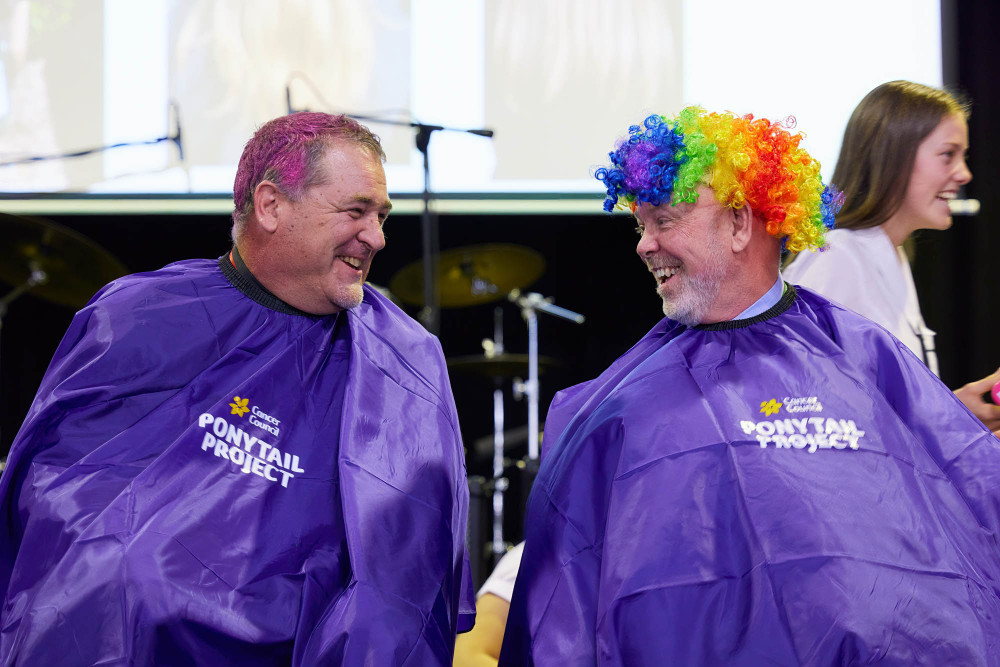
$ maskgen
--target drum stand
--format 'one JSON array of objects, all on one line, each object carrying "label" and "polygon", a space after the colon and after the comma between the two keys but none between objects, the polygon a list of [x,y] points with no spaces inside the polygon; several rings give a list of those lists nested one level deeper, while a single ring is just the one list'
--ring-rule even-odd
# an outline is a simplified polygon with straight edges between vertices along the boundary
[{"label": "drum stand", "polygon": [[[493,403],[494,429],[492,516],[492,541],[493,565],[506,551],[507,546],[503,539],[504,495],[510,481],[503,475],[504,463],[504,398],[501,377],[494,377]],[[502,308],[494,308],[494,336],[491,342],[488,338],[482,342],[487,359],[503,353]]]},{"label": "drum stand", "polygon": [[[528,360],[528,378],[526,382],[515,377],[513,391],[515,399],[528,398],[528,457],[530,463],[537,463],[539,456],[539,432],[538,413],[539,401],[537,312],[539,311],[580,324],[586,320],[584,316],[552,304],[552,298],[546,298],[537,293],[522,294],[517,288],[508,293],[508,299],[519,306],[528,328],[529,343]],[[494,404],[494,437],[492,495],[492,551],[494,564],[507,550],[508,546],[503,537],[504,495],[509,487],[509,481],[504,475],[504,410],[502,378],[496,377],[493,396]],[[503,353],[502,309],[498,307],[494,312],[494,340],[484,339],[483,344],[487,359]]]}]

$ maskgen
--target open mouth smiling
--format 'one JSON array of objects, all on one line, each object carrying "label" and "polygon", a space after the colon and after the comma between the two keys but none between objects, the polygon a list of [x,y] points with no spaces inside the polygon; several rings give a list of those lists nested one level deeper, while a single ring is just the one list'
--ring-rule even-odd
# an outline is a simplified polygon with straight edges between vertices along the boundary
[{"label": "open mouth smiling", "polygon": [[659,285],[663,285],[665,282],[679,271],[680,267],[662,267],[651,269],[654,277]]},{"label": "open mouth smiling", "polygon": [[352,267],[359,271],[362,264],[362,260],[358,258],[346,256],[338,256],[338,258]]},{"label": "open mouth smiling", "polygon": [[945,201],[946,203],[951,200],[954,200],[958,193],[950,191],[945,192],[941,192],[937,194],[936,199]]}]

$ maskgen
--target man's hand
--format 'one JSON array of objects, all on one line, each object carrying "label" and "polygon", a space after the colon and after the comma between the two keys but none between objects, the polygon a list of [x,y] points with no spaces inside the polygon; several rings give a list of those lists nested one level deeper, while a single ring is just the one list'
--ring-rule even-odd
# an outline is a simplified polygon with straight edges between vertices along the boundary
[{"label": "man's hand", "polygon": [[979,380],[969,383],[958,389],[954,392],[967,408],[989,428],[994,434],[1000,437],[1000,406],[988,402],[983,399],[983,394],[989,392],[1000,379],[1000,368],[991,374]]}]

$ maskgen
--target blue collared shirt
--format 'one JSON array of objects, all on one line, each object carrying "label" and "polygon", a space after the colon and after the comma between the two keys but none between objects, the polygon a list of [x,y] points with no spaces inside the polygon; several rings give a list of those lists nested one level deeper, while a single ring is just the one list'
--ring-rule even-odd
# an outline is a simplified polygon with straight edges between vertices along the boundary
[{"label": "blue collared shirt", "polygon": [[780,275],[772,287],[760,298],[748,308],[732,319],[736,320],[751,318],[766,311],[778,303],[784,291],[784,281]]}]

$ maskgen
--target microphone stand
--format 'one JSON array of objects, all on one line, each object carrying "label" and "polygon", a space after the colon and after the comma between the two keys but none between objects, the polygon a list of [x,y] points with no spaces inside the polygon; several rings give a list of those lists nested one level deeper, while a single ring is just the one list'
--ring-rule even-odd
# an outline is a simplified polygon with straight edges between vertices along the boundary
[{"label": "microphone stand", "polygon": [[534,292],[523,294],[517,288],[508,293],[508,299],[520,307],[528,328],[529,340],[529,375],[527,383],[520,383],[519,393],[527,395],[529,400],[528,429],[528,458],[535,462],[539,457],[539,434],[538,415],[539,393],[538,368],[537,313],[539,311],[580,324],[585,321],[585,316],[552,304],[553,299]]}]

